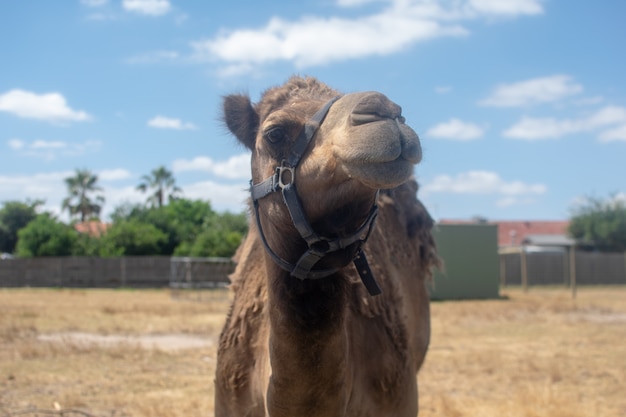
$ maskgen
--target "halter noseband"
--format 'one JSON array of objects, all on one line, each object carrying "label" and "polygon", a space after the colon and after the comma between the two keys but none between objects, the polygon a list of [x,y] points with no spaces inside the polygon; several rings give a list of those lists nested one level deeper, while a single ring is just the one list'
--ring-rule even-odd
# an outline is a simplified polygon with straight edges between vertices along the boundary
[{"label": "halter noseband", "polygon": [[[363,283],[371,295],[377,295],[382,292],[373,275],[362,248],[372,231],[378,210],[375,202],[367,218],[353,235],[342,238],[328,238],[318,235],[313,229],[307,220],[299,200],[295,184],[295,170],[315,133],[333,104],[340,97],[335,97],[326,103],[305,125],[302,131],[296,140],[288,156],[276,169],[274,174],[258,184],[254,184],[250,180],[250,190],[254,208],[257,225],[261,239],[268,253],[275,263],[295,277],[301,280],[308,279],[317,279],[329,276],[337,272],[340,268],[326,269],[313,269],[317,262],[330,253],[338,251],[356,243],[358,244],[353,261]],[[301,236],[307,244],[308,249],[300,258],[295,265],[290,263],[279,256],[270,248],[263,231],[259,216],[258,201],[268,195],[280,190],[294,225]]]}]

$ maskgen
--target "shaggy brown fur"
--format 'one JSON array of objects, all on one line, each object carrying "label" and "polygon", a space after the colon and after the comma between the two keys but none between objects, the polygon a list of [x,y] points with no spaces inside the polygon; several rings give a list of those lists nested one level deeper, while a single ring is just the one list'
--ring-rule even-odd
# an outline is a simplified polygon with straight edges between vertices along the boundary
[{"label": "shaggy brown fur", "polygon": [[[342,261],[343,269],[327,278],[301,281],[291,277],[271,260],[261,242],[254,218],[250,224],[250,232],[238,251],[238,267],[231,278],[235,297],[220,339],[216,377],[215,416],[343,416],[416,416],[418,407],[416,373],[424,360],[430,336],[429,305],[426,285],[438,260],[431,232],[432,219],[416,197],[418,183],[406,177],[378,196],[379,213],[376,226],[364,248],[375,276],[383,291],[382,296],[370,297],[351,263]],[[422,156],[407,148],[414,145],[418,138],[406,127],[377,116],[374,123],[350,122],[350,117],[376,100],[377,113],[398,113],[397,106],[375,92],[357,96],[344,96],[331,109],[297,171],[296,182],[307,217],[321,235],[341,235],[344,230],[356,230],[376,198],[375,175],[361,181],[362,161],[358,160],[359,170],[352,170],[356,152],[346,153],[345,147],[367,146],[376,149],[377,143],[371,144],[371,135],[396,136],[382,152],[402,141],[402,161],[385,171],[392,178],[403,166],[405,158],[414,163]],[[245,96],[225,97],[225,120],[230,129],[252,152],[252,177],[256,184],[270,174],[304,123],[324,102],[338,93],[314,79],[294,77],[284,86],[267,91],[259,104],[253,106]],[[279,193],[261,201],[260,219],[270,245],[280,256],[293,262],[306,248],[290,223]],[[268,143],[266,133],[279,125],[285,132],[285,144]],[[353,253],[347,250],[336,259],[350,259]],[[383,158],[375,150],[370,159]],[[390,185],[384,178],[378,185]]]}]

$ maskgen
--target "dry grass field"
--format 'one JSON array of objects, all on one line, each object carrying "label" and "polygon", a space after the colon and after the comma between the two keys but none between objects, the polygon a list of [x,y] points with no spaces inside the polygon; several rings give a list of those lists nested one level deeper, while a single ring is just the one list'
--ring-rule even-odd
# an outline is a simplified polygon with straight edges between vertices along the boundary
[{"label": "dry grass field", "polygon": [[[224,292],[211,293],[201,302],[172,298],[168,290],[104,290],[0,289],[0,417],[42,415],[164,417],[212,416],[216,341],[228,307],[228,295]],[[420,377],[420,417],[448,416],[513,417],[624,417],[626,411],[626,287],[580,289],[574,301],[565,289],[531,289],[527,294],[515,289],[504,289],[502,300],[438,302],[432,304],[432,343]],[[70,409],[82,412],[62,412]]]}]

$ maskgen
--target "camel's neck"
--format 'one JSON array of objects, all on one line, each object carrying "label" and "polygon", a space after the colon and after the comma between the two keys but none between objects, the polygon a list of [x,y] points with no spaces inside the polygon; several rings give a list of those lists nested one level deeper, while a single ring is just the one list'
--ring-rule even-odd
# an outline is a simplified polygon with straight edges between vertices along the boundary
[{"label": "camel's neck", "polygon": [[268,264],[268,270],[271,274],[268,283],[270,330],[269,350],[272,373],[268,388],[267,405],[272,416],[319,415],[327,416],[342,415],[348,399],[346,384],[347,380],[346,357],[348,348],[345,329],[347,281],[338,274],[319,280],[298,281],[274,265]]},{"label": "camel's neck", "polygon": [[[357,246],[355,242],[344,249],[330,253],[315,265],[315,269],[329,269],[340,268],[338,272],[324,278],[299,280],[276,264],[269,254],[265,253],[265,265],[267,278],[270,327],[269,349],[271,368],[271,377],[268,388],[267,406],[271,416],[343,416],[348,402],[351,383],[351,371],[348,367],[347,313],[349,288],[350,284],[341,269],[350,268]],[[271,216],[261,213],[261,221],[268,245],[274,253],[294,265],[307,249],[306,243],[292,224],[282,220],[290,216]],[[355,204],[347,205],[314,222],[311,227],[323,236],[348,236],[358,230],[372,207],[373,202],[365,200]]]}]

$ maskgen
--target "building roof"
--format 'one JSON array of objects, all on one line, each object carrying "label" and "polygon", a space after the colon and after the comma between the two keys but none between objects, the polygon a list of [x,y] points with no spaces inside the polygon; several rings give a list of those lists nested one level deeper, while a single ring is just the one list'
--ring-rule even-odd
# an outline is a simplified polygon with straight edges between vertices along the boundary
[{"label": "building roof", "polygon": [[522,244],[526,245],[543,246],[553,246],[557,247],[574,246],[576,242],[575,240],[565,235],[547,234],[529,234],[523,239]]},{"label": "building roof", "polygon": [[97,220],[85,221],[87,222],[78,223],[74,225],[75,230],[80,233],[87,234],[93,237],[99,237],[105,233],[112,225],[108,223],[103,223]]},{"label": "building roof", "polygon": [[538,235],[546,236],[547,235],[553,236],[558,235],[560,239],[568,239],[568,233],[569,221],[538,221],[534,220],[522,221],[488,221],[466,220],[458,220],[446,219],[439,222],[443,224],[469,224],[473,223],[494,224],[498,226],[498,247],[517,246],[523,244],[527,236]]}]

